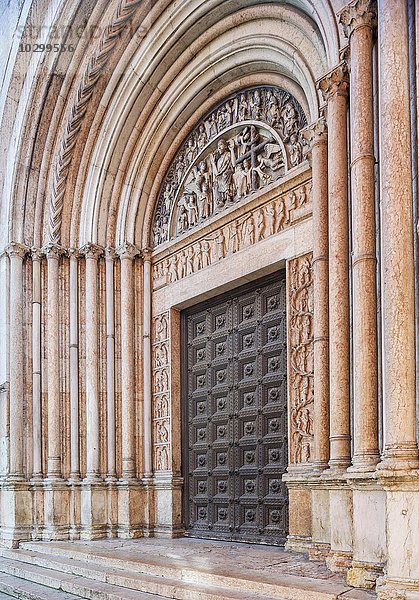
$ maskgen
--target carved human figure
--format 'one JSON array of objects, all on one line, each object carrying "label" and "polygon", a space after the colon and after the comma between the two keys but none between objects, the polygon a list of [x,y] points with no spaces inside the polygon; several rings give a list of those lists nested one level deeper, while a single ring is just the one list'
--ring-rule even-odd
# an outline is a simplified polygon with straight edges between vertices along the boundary
[{"label": "carved human figure", "polygon": [[303,147],[300,141],[297,133],[292,133],[290,137],[290,142],[291,146],[290,151],[290,156],[291,166],[295,166],[299,165],[302,161],[303,153]]},{"label": "carved human figure", "polygon": [[268,233],[268,235],[273,235],[275,232],[275,224],[276,218],[275,203],[273,200],[271,203],[267,205],[265,209],[266,219],[266,225]]},{"label": "carved human figure", "polygon": [[186,276],[186,264],[187,258],[185,252],[185,250],[182,250],[179,256],[178,261],[178,269],[177,271],[178,275],[178,279],[181,279]]},{"label": "carved human figure", "polygon": [[194,265],[195,251],[193,246],[189,246],[187,250],[186,259],[186,275],[189,275],[193,274],[194,270]]},{"label": "carved human figure", "polygon": [[251,146],[252,140],[252,132],[250,126],[245,126],[240,132],[237,136],[236,140],[238,149],[238,155],[239,157],[243,156],[246,152],[248,152]]},{"label": "carved human figure", "polygon": [[178,279],[177,263],[178,261],[177,255],[173,254],[170,258],[168,272],[169,278],[170,284]]},{"label": "carved human figure", "polygon": [[166,314],[162,314],[155,318],[155,338],[157,342],[162,342],[168,338],[168,319]]},{"label": "carved human figure", "polygon": [[196,151],[196,147],[194,139],[191,136],[188,140],[185,155],[185,161],[187,166],[191,165],[193,162],[195,158],[197,152]]},{"label": "carved human figure", "polygon": [[297,126],[297,122],[298,116],[296,110],[291,102],[287,101],[283,109],[282,113],[283,125],[284,141],[288,141],[291,134]]},{"label": "carved human figure", "polygon": [[237,252],[240,248],[240,233],[238,225],[238,221],[236,220],[229,225],[229,246],[232,253],[233,253]]},{"label": "carved human figure", "polygon": [[185,160],[183,153],[181,153],[178,157],[177,161],[176,162],[175,169],[177,180],[177,185],[179,185],[180,184],[186,169]]},{"label": "carved human figure", "polygon": [[159,346],[156,346],[155,351],[155,366],[158,368],[166,365],[168,356],[167,349],[165,344],[163,344]]},{"label": "carved human figure", "polygon": [[182,233],[186,231],[188,228],[189,223],[188,220],[188,212],[185,205],[185,198],[184,200],[183,196],[179,202],[178,213],[178,233]]},{"label": "carved human figure", "polygon": [[221,207],[234,196],[234,188],[233,175],[236,162],[234,151],[234,140],[230,140],[230,144],[227,144],[226,140],[220,139],[218,142],[217,151],[210,156],[214,185],[213,189],[214,197],[217,206]]},{"label": "carved human figure", "polygon": [[188,217],[188,222],[190,227],[195,226],[198,222],[199,215],[198,214],[198,210],[196,197],[194,193],[186,195],[186,199],[185,206],[187,211]]},{"label": "carved human figure", "polygon": [[168,450],[166,445],[161,445],[163,446],[157,446],[156,449],[156,469],[161,471],[165,471],[168,470]]},{"label": "carved human figure", "polygon": [[172,185],[168,182],[167,181],[163,195],[165,207],[166,211],[169,212],[171,207],[171,204],[173,196],[173,189]]},{"label": "carved human figure", "polygon": [[278,100],[269,89],[266,96],[267,110],[267,119],[269,124],[273,127],[277,127],[279,122],[280,116],[280,110],[278,104]]},{"label": "carved human figure", "polygon": [[277,204],[276,226],[276,230],[277,232],[281,230],[285,226],[287,217],[287,213],[285,204],[285,200],[282,198],[280,198]]},{"label": "carved human figure", "polygon": [[216,254],[219,260],[226,257],[226,239],[222,228],[220,230],[217,235],[216,240],[216,245],[217,249]]},{"label": "carved human figure", "polygon": [[257,88],[251,96],[250,94],[250,108],[251,114],[253,119],[258,120],[260,120],[262,116],[262,101],[261,97],[260,92]]},{"label": "carved human figure", "polygon": [[209,242],[210,241],[204,240],[202,243],[202,264],[203,268],[209,266],[211,263],[211,246]]},{"label": "carved human figure", "polygon": [[205,128],[204,124],[200,124],[198,132],[197,145],[200,152],[205,146],[208,142],[208,137]]},{"label": "carved human figure", "polygon": [[155,414],[156,418],[160,418],[164,417],[168,415],[168,401],[167,397],[164,393],[163,395],[157,398],[155,408]]},{"label": "carved human figure", "polygon": [[255,242],[255,225],[253,215],[251,215],[244,221],[243,225],[244,231],[243,241],[245,245],[253,245]]},{"label": "carved human figure", "polygon": [[265,232],[266,228],[264,211],[261,209],[259,209],[256,214],[256,222],[257,240],[259,241],[265,238]]},{"label": "carved human figure", "polygon": [[248,105],[245,94],[241,94],[239,102],[238,113],[238,121],[242,121],[246,120],[248,111]]},{"label": "carved human figure", "polygon": [[250,161],[246,159],[241,163],[237,163],[234,174],[234,180],[238,199],[245,197],[251,190],[251,174]]},{"label": "carved human figure", "polygon": [[160,443],[167,443],[169,440],[169,432],[165,421],[160,421],[162,422],[157,422],[157,438]]},{"label": "carved human figure", "polygon": [[209,119],[209,127],[208,125],[210,139],[216,136],[218,132],[217,123],[215,113],[212,113]]}]

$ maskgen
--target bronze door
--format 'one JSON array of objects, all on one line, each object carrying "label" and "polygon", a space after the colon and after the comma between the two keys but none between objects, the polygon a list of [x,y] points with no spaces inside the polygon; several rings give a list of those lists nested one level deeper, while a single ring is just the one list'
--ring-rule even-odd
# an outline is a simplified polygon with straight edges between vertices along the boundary
[{"label": "bronze door", "polygon": [[286,306],[285,275],[280,273],[251,287],[247,286],[208,303],[188,310],[183,315],[183,338],[185,351],[183,356],[184,436],[184,463],[185,491],[184,513],[187,536],[277,544],[285,544],[288,526],[288,503],[286,487],[282,480],[287,464]]}]

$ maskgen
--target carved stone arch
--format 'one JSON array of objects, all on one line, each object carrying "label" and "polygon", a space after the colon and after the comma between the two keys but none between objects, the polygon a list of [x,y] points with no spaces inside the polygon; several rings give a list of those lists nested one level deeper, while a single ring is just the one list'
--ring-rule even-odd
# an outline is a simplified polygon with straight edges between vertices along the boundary
[{"label": "carved stone arch", "polygon": [[151,240],[154,248],[190,231],[208,219],[282,177],[291,169],[303,163],[305,141],[300,132],[308,122],[298,101],[286,90],[273,86],[255,86],[237,92],[223,100],[204,116],[186,138],[175,155],[161,185],[152,222]]}]

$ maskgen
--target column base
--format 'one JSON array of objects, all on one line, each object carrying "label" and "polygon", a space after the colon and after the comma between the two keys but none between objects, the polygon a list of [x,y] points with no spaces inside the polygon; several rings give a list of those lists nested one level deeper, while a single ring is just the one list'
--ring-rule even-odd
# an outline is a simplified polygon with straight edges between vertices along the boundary
[{"label": "column base", "polygon": [[353,560],[352,564],[347,573],[347,584],[353,587],[365,589],[375,589],[377,579],[383,574],[384,564],[379,565],[375,563],[370,563]]},{"label": "column base", "polygon": [[43,539],[44,523],[44,515],[45,511],[44,502],[44,488],[43,479],[37,476],[31,480],[32,495],[33,501],[33,513],[32,540],[39,541]]},{"label": "column base", "polygon": [[80,539],[87,540],[96,540],[106,538],[107,528],[107,490],[103,480],[96,480],[84,479],[81,485],[81,514]]},{"label": "column base", "polygon": [[80,477],[71,477],[69,481],[68,481],[70,493],[70,500],[69,505],[70,521],[69,536],[70,540],[76,540],[80,539],[81,508],[81,484],[82,482]]},{"label": "column base", "polygon": [[69,529],[70,525],[69,516],[69,501],[70,491],[65,481],[61,479],[44,479],[44,527],[41,538],[45,541],[58,541],[67,540],[69,536]]},{"label": "column base", "polygon": [[326,561],[330,554],[330,543],[325,543],[317,542],[313,541],[310,549],[308,555],[309,560],[316,561]]},{"label": "column base", "polygon": [[1,482],[0,491],[0,513],[1,517],[0,526],[0,543],[9,548],[17,548],[20,542],[30,540],[32,535],[32,494],[29,483],[21,479],[12,479],[10,480],[6,479]]},{"label": "column base", "polygon": [[385,578],[377,580],[377,600],[419,600],[419,580],[393,580],[388,578]]},{"label": "column base", "polygon": [[291,534],[287,536],[287,540],[285,546],[286,551],[291,551],[303,553],[309,553],[312,547],[312,540],[311,536],[297,535],[293,535]]},{"label": "column base", "polygon": [[153,483],[154,493],[154,509],[155,513],[154,530],[154,535],[160,535],[174,537],[178,537],[184,533],[184,525],[182,521],[182,494],[183,478],[164,473],[155,475]]},{"label": "column base", "polygon": [[352,564],[352,551],[342,551],[330,550],[329,554],[326,558],[326,564],[329,569],[334,572],[341,572],[346,573]]},{"label": "column base", "polygon": [[117,482],[118,513],[117,524],[117,537],[124,539],[135,539],[143,537],[143,527],[145,515],[144,512],[144,489],[142,483],[137,479],[122,479]]},{"label": "column base", "polygon": [[107,496],[108,500],[107,511],[108,518],[107,533],[107,538],[116,538],[118,533],[118,492],[117,481],[116,477],[108,477],[105,481],[107,488]]}]

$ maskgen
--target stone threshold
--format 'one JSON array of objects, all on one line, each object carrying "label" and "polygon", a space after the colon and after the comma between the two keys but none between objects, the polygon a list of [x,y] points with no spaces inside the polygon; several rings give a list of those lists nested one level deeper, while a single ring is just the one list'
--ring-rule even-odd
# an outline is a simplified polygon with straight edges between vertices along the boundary
[{"label": "stone threshold", "polygon": [[17,598],[36,600],[87,598],[94,600],[151,600],[159,598],[172,598],[182,600],[338,600],[372,600],[377,597],[374,593],[350,588],[340,574],[331,573],[323,564],[310,561],[301,554],[286,552],[283,548],[183,538],[171,539],[144,538],[139,540],[107,540],[92,542],[25,542],[16,550],[0,548],[0,591]]}]

